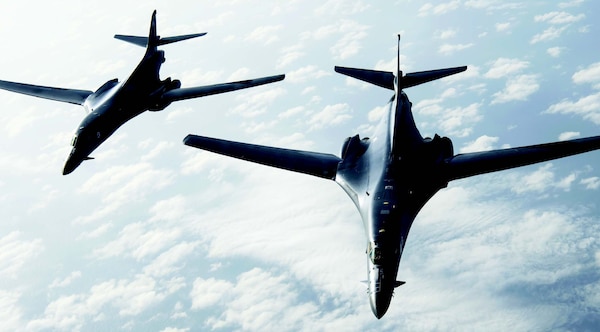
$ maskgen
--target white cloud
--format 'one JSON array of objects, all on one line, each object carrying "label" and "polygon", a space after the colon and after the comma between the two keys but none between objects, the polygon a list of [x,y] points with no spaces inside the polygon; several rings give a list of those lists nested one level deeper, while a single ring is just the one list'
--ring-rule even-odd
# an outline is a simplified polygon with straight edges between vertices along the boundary
[{"label": "white cloud", "polygon": [[41,239],[29,240],[31,241],[21,239],[22,233],[18,231],[13,231],[8,234],[0,238],[0,276],[12,278],[17,278],[22,267],[29,261],[41,253],[43,249],[42,241]]},{"label": "white cloud", "polygon": [[572,101],[565,99],[558,103],[552,105],[544,112],[552,114],[556,113],[563,114],[576,114],[596,124],[600,124],[600,93],[596,93],[596,94],[585,96],[576,101]]},{"label": "white cloud", "polygon": [[587,83],[592,84],[595,89],[600,89],[600,62],[597,62],[590,65],[586,68],[578,71],[572,75],[572,79],[574,83],[578,84],[582,84]]},{"label": "white cloud", "polygon": [[444,55],[450,55],[456,52],[472,47],[475,44],[471,43],[467,43],[469,44],[444,44],[439,47],[438,52]]},{"label": "white cloud", "polygon": [[0,289],[0,320],[2,323],[2,329],[7,331],[11,330],[14,331],[22,329],[22,323],[21,319],[23,315],[23,310],[19,307],[18,303],[21,297],[21,293],[14,291],[8,291]]},{"label": "white cloud", "polygon": [[460,5],[460,0],[453,0],[448,2],[442,3],[436,5],[429,3],[427,3],[421,6],[418,11],[418,16],[438,15],[442,15],[454,10],[458,9]]},{"label": "white cloud", "polygon": [[300,68],[296,70],[289,72],[286,76],[286,81],[289,81],[293,83],[303,83],[308,80],[312,80],[320,78],[325,76],[332,75],[328,72],[320,69],[313,65],[309,65]]},{"label": "white cloud", "polygon": [[520,75],[507,80],[505,88],[503,90],[493,94],[492,104],[504,103],[512,101],[522,101],[527,100],[528,97],[539,90],[539,86],[536,75]]},{"label": "white cloud", "polygon": [[75,280],[81,277],[82,275],[81,271],[73,271],[68,276],[61,280],[59,279],[55,279],[49,286],[49,288],[56,288],[61,287],[59,288],[65,287],[69,285]]},{"label": "white cloud", "polygon": [[311,130],[316,130],[338,125],[347,121],[352,118],[352,110],[348,104],[343,103],[343,104],[328,105],[321,111],[312,115],[308,122]]},{"label": "white cloud", "polygon": [[540,22],[546,22],[552,24],[564,24],[573,23],[581,20],[585,18],[585,14],[580,14],[576,16],[566,12],[551,12],[544,14],[535,16],[533,21]]},{"label": "white cloud", "polygon": [[239,94],[235,99],[240,102],[233,108],[231,112],[246,118],[250,118],[255,117],[267,111],[269,105],[273,103],[274,101],[287,93],[285,89],[281,87],[271,88],[265,87],[262,89],[254,89]]},{"label": "white cloud", "polygon": [[436,38],[444,40],[444,39],[448,39],[456,36],[457,31],[454,29],[448,29],[444,30],[436,31],[435,34]]},{"label": "white cloud", "polygon": [[548,48],[547,51],[548,54],[553,57],[559,57],[564,49],[565,48],[559,47],[550,47],[552,48]]},{"label": "white cloud", "polygon": [[500,23],[496,23],[495,26],[496,31],[500,32],[504,32],[509,30],[511,27],[511,23],[509,22],[504,22]]},{"label": "white cloud", "polygon": [[550,188],[554,188],[561,189],[565,191],[569,191],[573,182],[576,180],[577,176],[574,172],[559,180],[555,180],[555,175],[552,163],[548,163],[542,166],[541,166],[535,171],[519,179],[514,185],[512,189],[515,193],[521,194],[527,192],[536,192],[540,193],[545,191]]},{"label": "white cloud", "polygon": [[190,294],[192,301],[191,310],[200,310],[217,305],[219,303],[223,303],[223,298],[229,298],[234,285],[229,282],[224,280],[218,280],[213,278],[207,279],[197,278],[193,284],[193,288]]},{"label": "white cloud", "polygon": [[483,75],[487,78],[491,78],[495,79],[503,77],[510,76],[521,71],[529,66],[529,62],[516,59],[503,58],[499,58],[491,64],[491,68]]},{"label": "white cloud", "polygon": [[586,189],[591,190],[598,190],[596,189],[600,188],[600,177],[589,177],[591,178],[586,178],[581,180],[580,183],[586,187]]},{"label": "white cloud", "polygon": [[499,139],[498,137],[493,137],[484,135],[477,138],[476,140],[469,142],[464,146],[460,150],[461,153],[466,153],[483,151],[487,151],[491,150],[495,148],[495,143],[497,143]]},{"label": "white cloud", "polygon": [[531,44],[535,44],[539,42],[543,42],[553,40],[560,37],[560,35],[567,29],[567,25],[559,28],[552,26],[545,30],[541,33],[534,35],[530,41]]},{"label": "white cloud", "polygon": [[281,25],[270,25],[266,26],[261,26],[256,28],[244,38],[248,41],[259,42],[265,45],[268,45],[279,40],[277,33],[282,27]]},{"label": "white cloud", "polygon": [[559,135],[559,141],[563,141],[572,139],[580,136],[580,132],[564,132]]}]

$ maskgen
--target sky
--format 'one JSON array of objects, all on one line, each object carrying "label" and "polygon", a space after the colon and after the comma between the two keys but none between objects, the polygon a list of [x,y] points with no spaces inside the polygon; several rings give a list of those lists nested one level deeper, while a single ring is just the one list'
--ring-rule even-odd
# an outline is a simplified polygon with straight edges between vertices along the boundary
[{"label": "sky", "polygon": [[162,112],[144,113],[123,126],[71,175],[61,175],[71,137],[85,113],[79,106],[0,91],[0,331],[67,331],[114,330],[137,331],[338,331],[567,330],[592,331],[600,325],[600,206],[600,151],[452,182],[428,203],[415,220],[404,251],[397,279],[407,282],[397,289],[387,314],[379,321],[371,313],[366,292],[366,240],[359,214],[347,195],[334,182],[241,161],[183,146],[182,139],[189,134],[337,154],[346,136],[372,134],[391,92],[335,73],[334,65],[395,71],[397,34],[401,34],[401,69],[407,72],[468,65],[467,72],[407,90],[420,134],[450,136],[456,153],[522,146],[600,134],[600,54],[598,44],[600,5],[590,0],[536,1],[456,0],[431,2],[342,0],[294,1],[227,0],[213,1],[63,1],[59,5],[46,1],[0,2],[0,34],[2,41],[0,79],[58,87],[94,90],[113,77],[125,81],[142,57],[144,49],[112,38],[114,34],[147,35],[152,11],[156,9],[160,36],[205,32],[207,36],[161,47],[167,52],[160,78],[173,77],[187,87],[286,73],[286,80],[266,86],[175,103]]}]

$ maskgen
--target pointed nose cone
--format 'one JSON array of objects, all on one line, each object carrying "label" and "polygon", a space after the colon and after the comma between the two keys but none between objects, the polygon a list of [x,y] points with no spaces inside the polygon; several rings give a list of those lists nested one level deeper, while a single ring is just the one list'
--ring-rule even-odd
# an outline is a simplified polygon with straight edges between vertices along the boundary
[{"label": "pointed nose cone", "polygon": [[63,175],[66,175],[71,173],[80,165],[82,161],[75,158],[73,153],[72,152],[65,163],[63,170]]},{"label": "pointed nose cone", "polygon": [[379,319],[384,316],[388,309],[391,301],[391,296],[387,296],[382,292],[376,292],[370,295],[370,304],[373,314]]}]

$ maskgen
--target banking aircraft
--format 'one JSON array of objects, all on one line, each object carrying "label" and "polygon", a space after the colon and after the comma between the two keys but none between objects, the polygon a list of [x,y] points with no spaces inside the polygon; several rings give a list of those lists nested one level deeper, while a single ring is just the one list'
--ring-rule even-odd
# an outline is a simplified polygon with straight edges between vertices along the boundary
[{"label": "banking aircraft", "polygon": [[146,111],[161,111],[173,102],[188,99],[228,92],[283,80],[285,75],[279,75],[249,80],[196,87],[181,88],[181,81],[169,78],[160,81],[159,72],[161,65],[165,62],[164,51],[156,49],[160,46],[202,36],[207,33],[201,33],[162,38],[157,35],[156,20],[156,11],[154,11],[151,20],[149,36],[145,37],[122,35],[114,35],[115,38],[146,48],[144,56],[129,78],[123,82],[114,79],[107,82],[95,91],[57,88],[4,81],[0,80],[0,89],[84,106],[87,114],[77,129],[71,142],[72,148],[64,166],[63,175],[73,172],[84,160],[93,159],[89,154],[93,151],[127,121]]},{"label": "banking aircraft", "polygon": [[447,186],[449,181],[551,160],[585,152],[600,148],[600,136],[530,146],[455,155],[450,138],[436,135],[432,138],[423,138],[416,127],[411,110],[412,105],[403,89],[465,71],[467,67],[459,67],[403,74],[398,68],[397,73],[335,66],[335,71],[394,91],[386,112],[372,138],[348,137],[343,144],[340,157],[330,154],[286,149],[249,144],[193,135],[189,135],[183,140],[186,145],[253,162],[333,180],[345,190],[360,212],[367,237],[367,254],[368,290],[370,305],[375,316],[379,319],[386,313],[390,304],[394,289],[405,283],[396,279],[400,260],[410,228],[417,214],[428,200],[439,190]]}]

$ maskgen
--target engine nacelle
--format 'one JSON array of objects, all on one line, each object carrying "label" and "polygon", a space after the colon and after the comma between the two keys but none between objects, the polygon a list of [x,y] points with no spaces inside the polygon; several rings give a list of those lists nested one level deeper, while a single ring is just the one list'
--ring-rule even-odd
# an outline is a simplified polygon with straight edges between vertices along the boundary
[{"label": "engine nacelle", "polygon": [[356,136],[346,138],[342,146],[341,155],[341,159],[346,159],[346,157],[358,158],[360,156],[366,151],[368,144],[367,145],[368,137],[361,140],[359,135],[354,135]]}]

